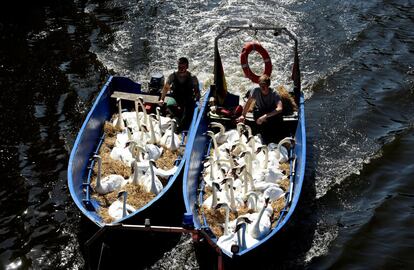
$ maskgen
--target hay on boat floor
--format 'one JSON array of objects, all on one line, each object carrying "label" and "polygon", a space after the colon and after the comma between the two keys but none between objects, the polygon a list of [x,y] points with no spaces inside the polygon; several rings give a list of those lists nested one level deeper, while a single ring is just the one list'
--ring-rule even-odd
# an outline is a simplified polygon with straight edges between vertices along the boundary
[{"label": "hay on boat floor", "polygon": [[[98,154],[101,156],[102,165],[101,168],[101,176],[104,177],[114,173],[122,176],[126,179],[132,175],[133,169],[121,161],[112,159],[110,154],[115,144],[117,134],[121,131],[119,128],[115,127],[109,122],[105,122],[104,129],[105,137]],[[127,184],[122,189],[128,192],[127,203],[138,210],[144,206],[153,199],[157,195],[145,191],[144,187],[139,185]],[[101,206],[99,209],[98,213],[102,218],[105,223],[110,223],[114,221],[108,214],[108,209],[111,204],[116,201],[119,191],[116,191],[103,195],[95,193],[91,196],[98,201]],[[179,155],[179,151],[172,151],[168,149],[164,149],[161,157],[156,162],[156,167],[166,170],[173,168],[175,162]],[[91,183],[93,187],[96,185],[96,178],[98,171],[97,164],[96,162],[93,171],[93,175]],[[164,187],[168,182],[168,178],[158,177]]]},{"label": "hay on boat floor", "polygon": [[[127,203],[133,207],[137,210],[144,206],[155,197],[155,194],[145,191],[144,187],[140,185],[127,184],[121,189],[127,192],[128,196],[127,197]],[[113,202],[117,200],[118,192],[119,191],[115,191],[104,195],[94,194],[91,196],[99,202],[101,206],[99,209],[98,213],[102,218],[105,223],[110,223],[114,221],[112,217],[108,213],[108,208]]]}]

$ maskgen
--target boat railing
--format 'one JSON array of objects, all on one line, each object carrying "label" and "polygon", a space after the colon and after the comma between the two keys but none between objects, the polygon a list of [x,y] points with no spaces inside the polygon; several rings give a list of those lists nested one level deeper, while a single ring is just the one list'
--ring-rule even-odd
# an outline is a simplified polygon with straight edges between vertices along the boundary
[{"label": "boat railing", "polygon": [[223,260],[223,256],[221,248],[213,241],[211,239],[207,232],[203,230],[196,229],[192,226],[187,227],[185,226],[181,227],[167,226],[160,226],[152,225],[149,218],[145,220],[143,225],[133,224],[124,224],[120,223],[108,224],[105,225],[101,228],[90,238],[85,242],[86,250],[86,257],[90,266],[92,257],[90,252],[92,248],[97,242],[101,240],[102,242],[97,264],[98,265],[97,269],[101,269],[101,265],[105,257],[105,250],[111,247],[106,243],[102,240],[106,234],[116,231],[141,232],[164,233],[173,233],[184,234],[182,233],[192,234],[193,240],[198,241],[202,239],[206,240],[208,244],[212,246],[217,254],[217,269],[220,270],[224,269]]},{"label": "boat railing", "polygon": [[105,134],[103,134],[100,138],[97,146],[95,150],[89,160],[90,162],[88,168],[88,175],[86,181],[82,185],[85,191],[85,199],[83,199],[83,203],[85,207],[88,211],[94,211],[96,210],[91,201],[91,189],[92,189],[91,185],[91,181],[93,173],[93,169],[95,164],[95,160],[93,156],[98,154],[100,148],[103,143],[105,138]]},{"label": "boat railing", "polygon": [[289,178],[289,190],[285,195],[286,202],[284,207],[280,212],[280,214],[277,222],[275,226],[275,229],[279,224],[284,218],[287,213],[288,213],[290,205],[292,201],[295,175],[295,169],[296,159],[294,156],[294,147],[291,147],[289,155],[289,165],[290,169]]}]

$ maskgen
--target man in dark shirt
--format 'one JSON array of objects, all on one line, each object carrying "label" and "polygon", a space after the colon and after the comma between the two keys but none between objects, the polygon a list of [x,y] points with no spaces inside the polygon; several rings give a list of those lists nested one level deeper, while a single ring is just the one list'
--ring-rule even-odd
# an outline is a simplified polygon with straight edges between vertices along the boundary
[{"label": "man in dark shirt", "polygon": [[187,129],[191,122],[194,111],[195,101],[199,99],[200,95],[199,90],[199,83],[197,77],[193,75],[187,70],[189,65],[188,59],[182,56],[178,61],[178,70],[169,75],[162,91],[160,102],[163,106],[166,93],[171,90],[171,95],[172,99],[167,103],[167,110],[171,115],[172,117],[176,119],[180,130]]},{"label": "man in dark shirt", "polygon": [[276,128],[281,127],[282,119],[283,121],[282,114],[283,106],[280,97],[277,92],[270,88],[270,78],[266,75],[262,75],[259,79],[259,86],[251,90],[250,96],[247,101],[245,105],[241,116],[237,119],[239,123],[245,121],[245,117],[252,103],[255,102],[253,113],[253,117],[257,125],[258,130],[261,134],[265,142],[275,141],[276,136]]}]

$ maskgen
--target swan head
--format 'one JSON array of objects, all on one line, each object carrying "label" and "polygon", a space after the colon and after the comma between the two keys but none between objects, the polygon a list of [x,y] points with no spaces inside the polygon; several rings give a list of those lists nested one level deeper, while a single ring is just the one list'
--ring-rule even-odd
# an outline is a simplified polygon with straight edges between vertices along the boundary
[{"label": "swan head", "polygon": [[206,132],[206,135],[211,137],[214,138],[214,134],[215,136],[214,132],[213,132],[209,130],[209,131]]},{"label": "swan head", "polygon": [[265,154],[268,153],[268,147],[265,145],[261,145],[263,146],[259,146],[255,152],[255,154],[257,154],[261,152],[262,150]]},{"label": "swan head", "polygon": [[216,182],[212,182],[213,189],[215,187],[218,191],[222,191],[221,190],[220,184]]},{"label": "swan head", "polygon": [[221,184],[228,184],[230,188],[231,187],[232,187],[234,180],[234,178],[232,177],[226,176],[228,177],[226,177],[222,180]]},{"label": "swan head", "polygon": [[252,222],[253,221],[248,218],[249,217],[243,216],[241,216],[236,219],[236,225],[235,232],[237,232],[241,227],[241,225],[246,224],[251,224]]},{"label": "swan head", "polygon": [[215,206],[215,210],[222,208],[226,208],[229,209],[229,207],[227,203],[219,203]]},{"label": "swan head", "polygon": [[246,126],[245,124],[240,122],[240,123],[237,124],[236,129],[238,132],[240,136],[241,132],[245,130],[245,126]]},{"label": "swan head", "polygon": [[119,192],[117,196],[118,199],[122,197],[126,197],[127,195],[127,191],[123,190]]},{"label": "swan head", "polygon": [[150,159],[149,162],[150,165],[155,166],[156,166],[156,164],[154,160],[155,159]]},{"label": "swan head", "polygon": [[208,126],[208,128],[213,128],[217,127],[221,129],[219,130],[225,130],[225,128],[223,124],[216,122],[211,122]]}]

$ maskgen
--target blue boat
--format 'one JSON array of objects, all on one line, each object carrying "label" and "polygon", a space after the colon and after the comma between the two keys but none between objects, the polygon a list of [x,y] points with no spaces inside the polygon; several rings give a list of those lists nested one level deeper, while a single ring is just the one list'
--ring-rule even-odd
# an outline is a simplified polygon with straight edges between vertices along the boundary
[{"label": "blue boat", "polygon": [[[200,108],[199,114],[195,123],[194,131],[188,138],[188,144],[189,149],[184,171],[183,193],[186,210],[185,222],[201,233],[220,255],[227,261],[233,262],[257,257],[257,255],[266,253],[271,256],[275,256],[268,248],[288,225],[298,204],[304,179],[306,158],[306,136],[303,92],[301,92],[298,50],[298,42],[295,36],[285,28],[261,27],[229,27],[219,34],[215,40],[217,49],[218,40],[222,37],[245,30],[262,31],[273,31],[275,37],[286,35],[294,44],[294,64],[292,73],[293,87],[291,94],[297,105],[297,113],[290,116],[284,116],[283,127],[277,130],[284,130],[291,138],[292,144],[289,150],[289,172],[287,176],[289,183],[284,196],[284,206],[269,232],[252,246],[243,247],[235,240],[230,250],[221,247],[218,243],[219,237],[214,234],[205,214],[202,209],[204,190],[207,182],[202,178],[203,164],[210,155],[213,149],[211,138],[207,134],[210,123],[219,121],[226,127],[235,125],[230,116],[213,114],[210,102],[212,96],[217,103],[221,100],[221,106],[228,112],[239,104],[239,96],[224,92],[220,85],[223,80],[219,73],[215,74],[215,84],[210,87],[205,96],[204,101]],[[215,63],[222,63],[217,52],[215,58]],[[216,67],[215,71],[220,71],[220,67]],[[201,237],[194,237],[195,240]]]},{"label": "blue boat", "polygon": [[[150,102],[158,100],[158,95],[141,92],[141,84],[124,77],[113,77],[111,76],[105,84],[97,97],[78,134],[70,156],[68,167],[68,184],[71,196],[82,214],[98,226],[102,227],[106,225],[102,218],[99,214],[100,204],[93,196],[93,188],[91,184],[91,180],[93,173],[93,168],[96,161],[93,157],[99,153],[99,150],[104,140],[104,134],[103,129],[105,122],[110,120],[113,114],[117,112],[117,103],[115,97],[125,98],[122,103],[122,107],[130,111],[134,109],[134,103],[133,98],[128,100],[128,95],[132,96],[140,95],[140,97]],[[177,169],[173,175],[169,176],[168,182],[164,187],[161,192],[157,195],[144,206],[116,221],[116,223],[129,224],[144,224],[145,220],[151,220],[152,224],[162,225],[181,224],[183,208],[181,198],[176,194],[181,194],[181,190],[184,162],[185,164],[184,153],[175,162]],[[194,112],[193,122],[195,121],[198,110],[197,107]],[[171,203],[178,200],[180,201],[172,208]],[[192,123],[189,132],[191,132]]]}]

